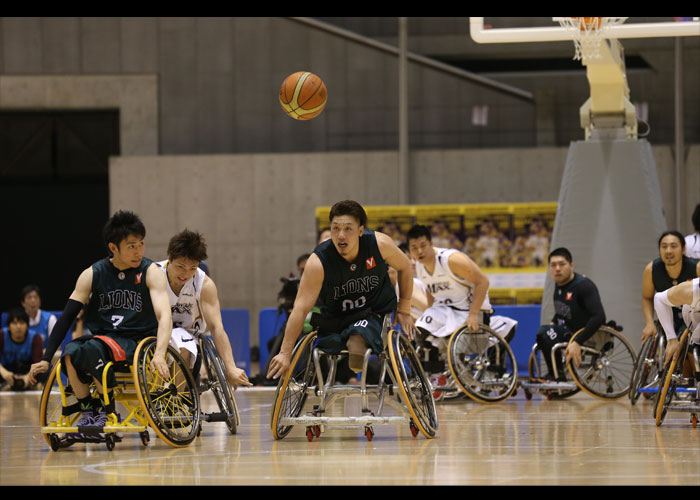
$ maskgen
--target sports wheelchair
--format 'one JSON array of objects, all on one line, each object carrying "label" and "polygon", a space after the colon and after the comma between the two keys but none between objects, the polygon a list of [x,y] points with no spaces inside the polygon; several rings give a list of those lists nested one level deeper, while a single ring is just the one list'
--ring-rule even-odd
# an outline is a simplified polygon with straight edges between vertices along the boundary
[{"label": "sports wheelchair", "polygon": [[170,375],[166,380],[150,367],[156,346],[156,337],[147,337],[137,345],[132,364],[128,366],[119,365],[109,362],[103,371],[102,387],[107,388],[108,374],[111,369],[116,378],[116,386],[112,388],[112,399],[106,390],[101,396],[92,383],[90,389],[93,398],[101,399],[107,415],[106,425],[75,426],[81,414],[76,398],[66,376],[62,371],[60,359],[50,370],[41,396],[40,409],[41,431],[48,445],[55,451],[78,442],[105,442],[109,451],[123,438],[118,434],[131,432],[138,433],[144,446],[150,442],[149,427],[169,445],[176,448],[188,446],[198,434],[201,416],[199,394],[192,375],[176,348],[168,346],[166,361],[170,368]]},{"label": "sports wheelchair", "polygon": [[665,418],[668,411],[690,412],[690,420],[693,427],[697,427],[700,410],[700,400],[698,396],[698,389],[700,385],[697,375],[700,371],[700,345],[690,343],[690,330],[686,328],[680,338],[679,343],[680,348],[678,357],[670,361],[663,371],[659,385],[659,389],[656,394],[654,414],[656,425],[660,426]]},{"label": "sports wheelchair", "polygon": [[447,385],[434,387],[435,391],[449,398],[451,392],[462,392],[475,401],[482,403],[498,403],[510,397],[517,388],[517,363],[509,344],[497,333],[485,324],[480,324],[479,331],[470,331],[468,327],[462,326],[450,335],[447,347],[447,363],[449,372],[445,373]]},{"label": "sports wheelchair", "polygon": [[645,341],[640,349],[630,383],[629,398],[633,406],[636,402],[642,394],[647,399],[653,398],[658,389],[659,382],[663,371],[666,342],[666,337],[662,328],[658,321],[655,321],[656,334]]},{"label": "sports wheelchair", "polygon": [[[240,415],[231,386],[227,379],[225,367],[217,352],[213,341],[210,336],[199,332],[195,336],[200,350],[193,370],[197,389],[200,395],[211,389],[220,411],[209,413],[202,411],[201,420],[205,422],[225,422],[227,427],[231,434],[236,434],[240,421]],[[207,378],[201,379],[201,367],[203,363]]]},{"label": "sports wheelchair", "polygon": [[613,321],[601,327],[581,346],[581,362],[579,366],[569,363],[564,367],[564,354],[568,343],[575,341],[584,329],[577,331],[568,342],[563,342],[553,345],[551,352],[551,362],[554,373],[554,381],[544,380],[547,365],[537,344],[533,345],[528,364],[529,380],[520,382],[528,401],[535,392],[540,392],[550,399],[560,399],[569,397],[582,390],[591,396],[604,400],[618,399],[629,393],[630,382],[637,358],[633,347],[621,333],[622,328],[617,326]]},{"label": "sports wheelchair", "polygon": [[[345,354],[333,355],[322,352],[316,347],[318,332],[312,332],[299,340],[292,354],[290,366],[285,375],[281,377],[276,390],[271,419],[271,428],[274,439],[279,440],[287,436],[295,425],[305,425],[307,439],[319,438],[327,426],[350,427],[363,427],[365,436],[370,442],[374,435],[373,425],[381,424],[408,425],[414,438],[420,433],[429,439],[434,437],[438,429],[438,419],[430,385],[410,341],[407,337],[391,326],[391,315],[385,315],[382,332],[384,351],[378,355],[380,365],[377,384],[369,384],[366,376],[372,352],[369,348],[365,354],[360,385],[337,385],[335,381],[338,359]],[[361,415],[337,417],[325,415],[332,403],[338,399],[359,395],[361,399]],[[397,408],[404,416],[382,416],[385,401]],[[369,406],[370,395],[377,398],[376,411],[372,411]],[[393,395],[398,395],[399,402],[394,400]],[[302,414],[305,408],[312,410]]]}]

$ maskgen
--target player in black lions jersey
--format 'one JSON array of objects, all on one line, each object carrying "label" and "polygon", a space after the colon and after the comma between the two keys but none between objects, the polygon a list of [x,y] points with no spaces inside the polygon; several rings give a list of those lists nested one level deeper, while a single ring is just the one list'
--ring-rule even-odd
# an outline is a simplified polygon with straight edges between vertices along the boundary
[{"label": "player in black lions jersey", "polygon": [[[288,320],[280,353],[271,360],[267,376],[275,379],[285,374],[289,367],[292,350],[302,330],[306,316],[320,298],[322,305],[320,318],[312,318],[312,324],[317,323],[319,335],[319,346],[329,353],[336,353],[348,346],[350,368],[354,371],[361,371],[362,358],[369,345],[375,353],[383,349],[381,334],[383,314],[396,310],[396,320],[407,334],[412,335],[415,327],[410,313],[413,279],[410,261],[388,236],[378,232],[365,230],[367,218],[364,210],[357,202],[346,200],[335,204],[330,211],[331,239],[319,245],[307,261],[293,309]],[[399,287],[398,306],[395,290],[388,275],[387,265],[397,270]]]},{"label": "player in black lions jersey", "polygon": [[[145,242],[145,227],[136,214],[120,210],[110,218],[104,228],[105,242],[111,255],[88,268],[82,272],[63,312],[54,326],[42,361],[31,366],[30,379],[48,370],[52,358],[81,309],[87,304],[85,323],[92,333],[69,342],[62,355],[63,365],[83,414],[76,426],[98,424],[107,419],[104,409],[94,406],[100,402],[89,395],[89,383],[94,379],[99,391],[111,389],[102,387],[102,371],[109,361],[130,363],[139,340],[147,336],[157,334],[157,344],[152,363],[153,368],[166,378],[170,375],[165,357],[172,330],[172,322],[165,275],[153,262],[144,258]],[[114,383],[113,372],[107,384]]]}]

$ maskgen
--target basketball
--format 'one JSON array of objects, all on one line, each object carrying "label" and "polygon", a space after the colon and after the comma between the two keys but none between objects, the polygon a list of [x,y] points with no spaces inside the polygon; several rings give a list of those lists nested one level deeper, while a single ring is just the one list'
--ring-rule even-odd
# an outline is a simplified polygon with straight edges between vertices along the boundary
[{"label": "basketball", "polygon": [[284,80],[281,86],[279,96],[280,104],[287,115],[296,120],[309,120],[314,118],[322,112],[325,106],[327,99],[327,90],[325,84],[321,78],[312,73],[303,71],[291,74]]}]

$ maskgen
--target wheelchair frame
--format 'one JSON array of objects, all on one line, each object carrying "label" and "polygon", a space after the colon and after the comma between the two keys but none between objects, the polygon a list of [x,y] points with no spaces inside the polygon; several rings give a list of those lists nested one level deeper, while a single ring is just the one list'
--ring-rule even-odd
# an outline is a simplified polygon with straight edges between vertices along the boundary
[{"label": "wheelchair frame", "polygon": [[[480,331],[472,332],[465,325],[458,329],[450,336],[447,352],[447,357],[450,374],[458,389],[475,401],[487,404],[499,403],[510,397],[517,388],[518,381],[517,362],[510,346],[501,336],[485,324],[480,324]],[[499,371],[504,372],[494,377],[489,377],[489,373],[493,374]],[[479,342],[478,336],[486,336],[485,341]],[[506,360],[503,367],[500,362],[501,358]],[[470,349],[476,345],[477,349]]]},{"label": "wheelchair frame", "polygon": [[[419,432],[429,439],[434,437],[438,428],[438,420],[431,388],[413,347],[407,337],[391,327],[391,320],[388,314],[384,320],[382,335],[385,348],[378,356],[382,360],[378,384],[367,384],[365,375],[358,386],[340,386],[335,384],[335,376],[339,355],[329,355],[316,348],[317,332],[312,332],[298,341],[293,352],[289,369],[278,384],[271,419],[271,428],[274,438],[278,440],[284,438],[296,424],[306,426],[306,436],[309,441],[319,437],[327,426],[350,428],[363,427],[366,439],[371,441],[374,435],[373,426],[381,424],[408,425],[414,438]],[[331,405],[338,399],[359,395],[361,399],[361,416],[328,417],[324,415]],[[397,409],[405,416],[382,416],[385,401]],[[312,411],[301,415],[309,395],[318,398],[319,404],[314,405]],[[331,362],[325,379],[321,363],[321,356],[327,356]],[[372,352],[369,348],[365,353],[362,373],[366,374]],[[370,395],[377,398],[376,414],[369,407]],[[403,405],[392,399],[396,392]],[[387,374],[391,380],[391,385],[386,382]]]},{"label": "wheelchair frame", "polygon": [[[629,393],[631,374],[621,378],[615,373],[620,369],[614,367],[614,361],[627,361],[619,358],[613,350],[616,346],[614,342],[611,346],[609,341],[601,346],[596,345],[596,337],[600,333],[612,336],[622,348],[622,356],[631,359],[630,369],[633,370],[637,359],[634,349],[621,332],[607,325],[602,325],[595,334],[581,346],[582,360],[579,367],[575,367],[572,363],[568,363],[566,372],[568,376],[566,381],[541,381],[540,365],[537,356],[539,349],[536,343],[533,347],[529,360],[528,367],[531,380],[519,383],[525,392],[526,398],[531,399],[533,392],[542,392],[549,399],[558,399],[568,397],[581,390],[593,397],[604,400],[612,400],[621,398]],[[552,347],[551,354],[555,378],[559,378],[556,361],[558,355],[561,360],[568,344],[576,340],[584,329],[580,329],[573,335],[569,341],[556,344]],[[621,385],[620,380],[624,380],[626,385]]]},{"label": "wheelchair frame", "polygon": [[690,359],[695,373],[700,372],[699,346],[691,349],[690,340],[690,331],[687,327],[679,339],[680,348],[679,355],[676,359],[672,359],[664,369],[661,383],[655,399],[654,414],[656,425],[660,427],[668,411],[681,412],[690,412],[690,420],[693,427],[697,427],[700,410],[700,400],[697,395],[700,388],[700,381],[693,379],[696,377],[683,377],[683,370],[687,360]]},{"label": "wheelchair frame", "polygon": [[211,390],[219,407],[219,412],[206,413],[202,411],[201,416],[201,422],[225,422],[231,434],[236,434],[240,421],[240,414],[235,399],[233,390],[227,378],[225,368],[221,359],[218,355],[215,345],[210,336],[198,332],[195,336],[197,340],[204,367],[207,374],[207,381],[203,383],[199,378],[199,373],[195,374],[195,379],[198,383],[198,391],[200,395],[206,391]]},{"label": "wheelchair frame", "polygon": [[[169,345],[166,359],[171,367],[171,376],[166,380],[151,369],[151,362],[156,344],[156,337],[148,337],[139,342],[134,355],[134,362],[128,366],[128,372],[117,371],[117,366],[112,362],[107,363],[102,374],[102,387],[106,389],[109,369],[114,371],[116,385],[110,388],[113,396],[111,401],[107,390],[100,396],[93,382],[89,385],[92,398],[101,399],[107,413],[107,424],[103,426],[75,426],[81,413],[67,378],[61,372],[60,360],[51,368],[41,396],[40,411],[41,431],[48,445],[55,451],[79,442],[105,442],[108,450],[112,450],[122,438],[117,433],[138,432],[143,445],[148,445],[150,438],[148,427],[152,428],[158,437],[174,448],[188,446],[196,436],[200,425],[199,395],[195,387],[192,375],[177,350]],[[127,410],[127,416],[122,420],[116,410],[117,402]],[[94,437],[90,439],[70,436],[77,433]],[[58,397],[59,405],[51,402]]]},{"label": "wheelchair frame", "polygon": [[630,387],[629,396],[631,404],[634,405],[642,394],[648,399],[654,397],[658,390],[658,386],[662,378],[664,363],[664,358],[666,343],[666,336],[657,320],[655,323],[657,330],[655,335],[647,339],[642,345],[640,349],[635,367],[630,383]]}]

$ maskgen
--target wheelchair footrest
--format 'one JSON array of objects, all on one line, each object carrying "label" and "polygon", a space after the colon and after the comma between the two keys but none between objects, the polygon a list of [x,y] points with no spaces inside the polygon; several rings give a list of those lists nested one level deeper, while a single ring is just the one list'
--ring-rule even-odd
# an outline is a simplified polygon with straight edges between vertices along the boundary
[{"label": "wheelchair footrest", "polygon": [[223,412],[217,412],[215,413],[204,413],[201,415],[201,419],[207,422],[225,422],[231,417],[227,413]]},{"label": "wheelchair footrest", "polygon": [[41,428],[41,432],[44,434],[71,433],[92,434],[112,433],[123,432],[143,432],[149,428],[145,426],[123,425],[89,426],[61,426],[55,425],[53,426],[46,426]]},{"label": "wheelchair footrest", "polygon": [[666,407],[668,411],[689,412],[700,412],[700,402],[690,402],[692,401],[682,402],[675,401]]},{"label": "wheelchair footrest", "polygon": [[540,390],[573,390],[577,388],[576,384],[572,382],[554,382],[556,381],[546,382],[523,381],[519,384],[523,389]]},{"label": "wheelchair footrest", "polygon": [[305,416],[280,418],[280,425],[300,425],[311,426],[316,425],[339,426],[366,426],[386,424],[401,425],[406,424],[410,421],[407,417],[391,416],[392,417],[372,416],[328,417],[308,415]]}]

